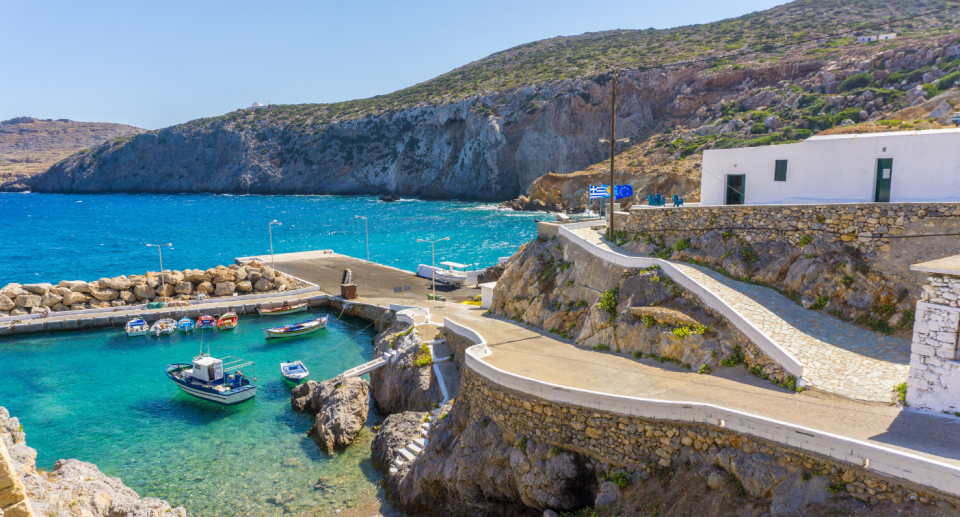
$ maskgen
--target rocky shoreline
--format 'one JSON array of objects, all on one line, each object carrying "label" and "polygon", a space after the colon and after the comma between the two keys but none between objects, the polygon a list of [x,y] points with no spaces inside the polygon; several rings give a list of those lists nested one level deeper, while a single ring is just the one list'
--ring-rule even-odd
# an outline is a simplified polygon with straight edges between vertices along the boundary
[{"label": "rocky shoreline", "polygon": [[281,273],[257,260],[242,265],[218,266],[204,270],[198,269],[172,270],[106,278],[89,282],[77,280],[64,280],[55,285],[48,283],[23,284],[11,283],[0,289],[0,317],[136,305],[152,302],[186,301],[195,300],[200,293],[208,298],[229,297],[239,294],[281,292],[307,287],[306,283]]},{"label": "rocky shoreline", "polygon": [[142,498],[119,479],[106,476],[93,464],[73,459],[59,459],[51,471],[36,469],[36,451],[26,445],[26,435],[18,419],[10,416],[6,408],[0,406],[0,435],[5,453],[0,464],[0,515],[9,517],[77,515],[88,517],[186,517],[186,510],[181,507],[173,508],[168,502],[154,498]]}]

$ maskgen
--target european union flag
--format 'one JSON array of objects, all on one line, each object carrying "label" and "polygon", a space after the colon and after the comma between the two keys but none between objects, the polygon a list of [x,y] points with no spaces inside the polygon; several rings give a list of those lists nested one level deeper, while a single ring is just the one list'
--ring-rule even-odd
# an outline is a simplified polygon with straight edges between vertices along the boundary
[{"label": "european union flag", "polygon": [[629,185],[616,185],[615,188],[615,199],[620,199],[630,197],[633,195],[632,187]]}]

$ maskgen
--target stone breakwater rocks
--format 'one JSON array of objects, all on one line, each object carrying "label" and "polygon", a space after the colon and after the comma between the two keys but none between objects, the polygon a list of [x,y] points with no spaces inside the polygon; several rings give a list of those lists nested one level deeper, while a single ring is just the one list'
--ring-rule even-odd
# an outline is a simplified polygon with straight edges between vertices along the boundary
[{"label": "stone breakwater rocks", "polygon": [[[960,239],[937,235],[960,233],[960,203],[868,203],[835,205],[727,206],[653,210],[631,213],[623,226],[629,241],[623,246],[631,252],[677,260],[693,259],[714,268],[721,267],[732,276],[760,282],[797,294],[806,308],[816,306],[848,318],[869,317],[887,322],[895,329],[919,297],[923,274],[909,271],[909,266],[915,263],[960,253]],[[676,245],[688,240],[689,248]]]},{"label": "stone breakwater rocks", "polygon": [[291,395],[291,403],[294,411],[316,413],[315,422],[308,434],[313,437],[324,451],[331,453],[336,449],[350,445],[363,428],[367,419],[369,403],[369,384],[365,380],[358,378],[337,379],[320,382],[310,381],[293,389]]},{"label": "stone breakwater rocks", "polygon": [[104,278],[92,282],[78,281],[61,281],[55,286],[49,283],[29,284],[11,283],[0,289],[0,317],[44,313],[50,311],[80,310],[92,308],[105,308],[148,303],[155,300],[193,300],[200,293],[208,297],[231,296],[235,293],[242,294],[277,292],[299,289],[308,286],[304,282],[285,275],[260,262],[255,261],[242,265],[219,266],[205,270],[191,269],[180,271],[149,272],[145,274]]},{"label": "stone breakwater rocks", "polygon": [[[658,268],[644,269],[627,269],[607,263],[574,246],[564,244],[562,238],[532,240],[523,246],[510,260],[495,290],[492,312],[560,335],[586,347],[632,354],[636,357],[651,356],[675,360],[692,368],[715,367],[725,360],[741,361],[760,375],[783,382],[789,378],[781,366],[764,353],[734,326],[695,295],[682,288]],[[601,306],[604,293],[610,298]]]},{"label": "stone breakwater rocks", "polygon": [[[734,432],[712,425],[651,420],[548,401],[501,387],[488,381],[471,370],[464,369],[458,406],[463,405],[467,425],[481,424],[496,425],[508,443],[525,442],[528,449],[534,444],[545,444],[566,452],[574,452],[614,469],[623,468],[652,474],[659,468],[670,468],[676,464],[689,463],[718,467],[738,480],[749,495],[772,500],[772,514],[792,514],[807,504],[825,499],[827,485],[868,503],[913,501],[954,509],[960,508],[960,500],[905,480],[882,475],[864,468],[814,453]],[[810,477],[818,478],[815,491],[806,485]]]},{"label": "stone breakwater rocks", "polygon": [[[39,472],[35,466],[36,451],[26,445],[24,433],[17,418],[11,417],[5,408],[0,407],[0,436],[9,454],[5,466],[0,464],[0,482],[4,479],[3,472],[12,468],[31,508],[33,516],[75,515],[87,517],[187,517],[184,508],[172,508],[167,502],[153,498],[140,498],[137,493],[123,484],[120,479],[106,476],[92,464],[73,459],[57,461],[52,471]],[[0,515],[22,516],[31,514],[3,506],[4,489],[0,488]]]}]

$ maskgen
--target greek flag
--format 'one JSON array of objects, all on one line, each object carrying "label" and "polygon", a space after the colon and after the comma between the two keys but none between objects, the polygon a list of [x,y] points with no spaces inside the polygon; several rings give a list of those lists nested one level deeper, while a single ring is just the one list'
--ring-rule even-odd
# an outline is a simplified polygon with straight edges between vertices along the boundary
[{"label": "greek flag", "polygon": [[608,185],[604,185],[596,186],[590,185],[589,190],[590,194],[589,199],[593,199],[606,198],[610,196],[609,187]]}]

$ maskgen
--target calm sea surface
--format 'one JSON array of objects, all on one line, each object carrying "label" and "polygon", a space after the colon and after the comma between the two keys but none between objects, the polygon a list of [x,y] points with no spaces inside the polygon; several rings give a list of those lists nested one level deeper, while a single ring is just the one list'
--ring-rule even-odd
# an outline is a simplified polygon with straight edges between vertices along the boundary
[{"label": "calm sea surface", "polygon": [[360,258],[366,258],[364,222],[355,215],[368,217],[370,260],[411,271],[420,263],[430,264],[430,244],[416,243],[417,238],[436,240],[447,236],[452,240],[436,244],[436,258],[484,267],[495,264],[498,257],[511,255],[519,245],[535,236],[534,214],[502,211],[480,203],[407,200],[391,203],[379,202],[376,197],[306,196],[154,195],[73,195],[0,193],[0,213],[9,224],[0,225],[0,286],[10,282],[24,283],[98,279],[160,270],[157,249],[145,247],[145,243],[173,243],[173,248],[162,251],[165,269],[204,268],[232,264],[235,257],[263,254],[270,251],[268,223],[276,218],[283,226],[272,228],[274,253],[325,249]]},{"label": "calm sea surface", "polygon": [[[269,322],[255,317],[243,317],[236,331],[128,339],[120,329],[0,338],[0,403],[23,423],[29,445],[38,450],[38,467],[50,469],[58,458],[74,458],[95,463],[106,474],[119,477],[142,496],[161,497],[197,516],[266,516],[322,514],[368,506],[380,496],[380,473],[370,465],[371,431],[367,428],[353,445],[332,455],[324,454],[306,434],[313,418],[290,410],[289,387],[279,375],[279,362],[302,358],[316,381],[330,378],[371,358],[373,330],[366,321],[345,317],[312,336],[265,342],[259,329]],[[147,242],[172,242],[175,249],[164,251],[165,268],[203,268],[232,263],[234,257],[269,252],[267,222],[277,218],[284,226],[273,229],[276,253],[328,248],[354,257],[365,257],[363,222],[354,215],[368,216],[371,260],[409,270],[430,260],[430,248],[415,239],[452,238],[437,245],[437,259],[487,266],[534,236],[533,215],[503,212],[475,203],[405,201],[387,204],[368,197],[302,196],[205,196],[0,194],[0,213],[19,223],[0,225],[0,284],[99,278],[159,269],[156,251],[143,246]],[[201,339],[215,357],[231,355],[257,362],[258,397],[235,407],[223,407],[185,395],[162,373],[168,363],[189,361],[201,348]],[[269,320],[270,326],[305,319],[300,314]],[[372,410],[368,426],[380,419]],[[324,489],[313,488],[322,477]]]}]

